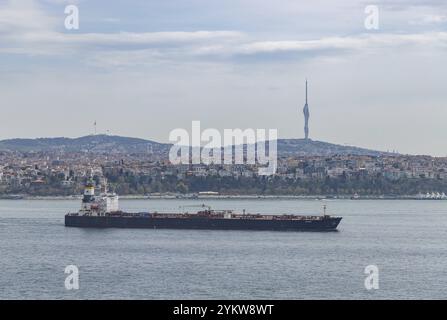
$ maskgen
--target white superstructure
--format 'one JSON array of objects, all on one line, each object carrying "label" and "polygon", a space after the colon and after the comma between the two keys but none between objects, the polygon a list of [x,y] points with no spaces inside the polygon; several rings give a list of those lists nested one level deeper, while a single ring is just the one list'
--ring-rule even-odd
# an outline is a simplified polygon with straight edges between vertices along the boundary
[{"label": "white superstructure", "polygon": [[86,185],[84,189],[84,194],[82,200],[81,208],[79,211],[79,215],[100,216],[104,215],[107,213],[115,212],[119,211],[119,199],[117,194],[113,193],[109,193],[105,187],[103,192],[96,196],[95,195],[95,189],[93,181],[89,181]]}]

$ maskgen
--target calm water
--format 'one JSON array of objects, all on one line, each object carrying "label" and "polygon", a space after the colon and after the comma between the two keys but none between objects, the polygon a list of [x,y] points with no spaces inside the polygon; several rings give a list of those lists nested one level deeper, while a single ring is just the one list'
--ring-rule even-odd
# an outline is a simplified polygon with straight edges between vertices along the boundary
[{"label": "calm water", "polygon": [[[0,299],[38,298],[91,299],[209,299],[322,299],[329,298],[366,299],[377,298],[382,299],[447,298],[447,201],[362,201],[340,200],[328,201],[306,200],[224,200],[206,201],[216,209],[247,209],[252,212],[277,213],[320,213],[323,204],[327,204],[329,213],[344,216],[337,233],[324,233],[247,231],[145,230],[119,229],[93,230],[64,227],[63,218],[66,211],[76,211],[79,205],[78,201],[49,201],[39,200],[27,201],[1,200],[0,208]],[[121,200],[121,207],[126,210],[178,210],[179,206],[202,203],[192,200]],[[380,289],[367,291],[364,286],[364,268],[372,263],[380,269]],[[78,266],[80,271],[80,290],[68,291],[64,288],[65,267],[71,264]]]}]

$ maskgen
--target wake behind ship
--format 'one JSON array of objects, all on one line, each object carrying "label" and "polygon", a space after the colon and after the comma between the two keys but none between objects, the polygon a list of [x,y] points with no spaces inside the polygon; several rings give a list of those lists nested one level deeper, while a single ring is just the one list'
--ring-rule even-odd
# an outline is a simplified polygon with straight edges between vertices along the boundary
[{"label": "wake behind ship", "polygon": [[203,209],[194,213],[168,213],[146,212],[127,213],[119,210],[117,195],[106,191],[98,196],[95,196],[93,183],[89,182],[85,188],[81,209],[76,213],[69,213],[65,215],[65,226],[70,227],[97,228],[142,228],[189,229],[234,230],[260,230],[283,231],[335,231],[342,218],[325,215],[282,215],[278,214],[272,215],[258,214],[238,213],[227,210],[214,210],[202,204]]}]

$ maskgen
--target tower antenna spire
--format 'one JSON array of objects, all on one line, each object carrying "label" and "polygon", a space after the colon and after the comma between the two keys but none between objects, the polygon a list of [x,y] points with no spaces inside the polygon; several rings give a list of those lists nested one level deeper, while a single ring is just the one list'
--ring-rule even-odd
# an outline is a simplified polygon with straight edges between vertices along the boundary
[{"label": "tower antenna spire", "polygon": [[306,105],[308,102],[308,87],[307,89],[308,85],[307,78],[306,79],[306,87],[305,91]]}]

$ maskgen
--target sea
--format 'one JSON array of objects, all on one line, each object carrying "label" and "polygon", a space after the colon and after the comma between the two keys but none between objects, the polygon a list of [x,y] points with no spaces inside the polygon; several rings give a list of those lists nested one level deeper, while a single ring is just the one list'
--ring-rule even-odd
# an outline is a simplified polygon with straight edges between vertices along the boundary
[{"label": "sea", "polygon": [[[74,200],[0,200],[0,299],[428,299],[447,299],[447,201],[425,200],[315,200],[289,199],[221,199],[206,200],[206,204],[218,209],[241,211],[245,209],[247,213],[304,214],[322,214],[324,204],[329,214],[343,217],[337,232],[296,232],[126,229],[92,229],[64,227],[64,214],[78,210],[80,203]],[[192,212],[205,200],[147,199],[143,200],[121,200],[120,207],[125,211]],[[73,279],[77,274],[77,287]]]}]

